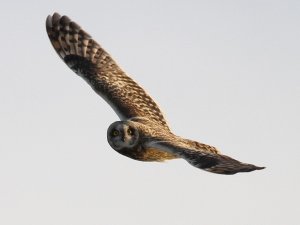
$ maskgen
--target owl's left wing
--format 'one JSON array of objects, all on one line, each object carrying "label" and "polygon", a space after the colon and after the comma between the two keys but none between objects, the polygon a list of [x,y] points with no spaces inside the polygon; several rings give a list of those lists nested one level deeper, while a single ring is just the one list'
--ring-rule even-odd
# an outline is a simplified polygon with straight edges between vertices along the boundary
[{"label": "owl's left wing", "polygon": [[150,141],[147,143],[147,147],[150,147],[158,149],[171,153],[180,158],[184,159],[192,165],[203,170],[219,174],[223,174],[230,175],[241,172],[251,172],[251,171],[264,169],[266,167],[259,167],[251,164],[243,163],[228,156],[221,154],[214,150],[214,147],[198,143],[198,146],[191,145],[184,139],[181,141],[168,140],[164,138],[165,139]]},{"label": "owl's left wing", "polygon": [[88,84],[92,87],[97,94],[104,98],[122,120],[125,120],[137,117],[145,118],[162,126],[164,129],[169,130],[166,122],[158,106],[146,92],[122,70],[107,52],[88,34],[78,25],[66,16],[61,16],[57,13],[54,13],[53,16],[48,16],[46,22],[47,33],[54,48],[63,61],[76,73],[86,80]]}]

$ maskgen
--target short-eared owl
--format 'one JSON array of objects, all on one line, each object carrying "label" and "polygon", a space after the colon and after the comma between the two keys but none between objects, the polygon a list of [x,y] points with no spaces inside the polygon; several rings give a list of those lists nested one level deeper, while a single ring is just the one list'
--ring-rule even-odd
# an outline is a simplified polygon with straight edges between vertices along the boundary
[{"label": "short-eared owl", "polygon": [[168,159],[183,158],[192,165],[196,167],[210,172],[222,174],[234,174],[240,172],[248,172],[265,168],[249,164],[243,163],[222,154],[214,147],[177,136],[171,132],[160,110],[157,105],[145,91],[134,81],[129,77],[123,71],[105,50],[87,33],[78,25],[66,16],[60,16],[57,12],[52,15],[47,17],[46,24],[46,28],[51,42],[54,48],[63,61],[76,73],[84,79],[94,90],[98,94],[107,101],[117,114],[121,120],[113,123],[109,126],[107,133],[107,139],[111,147],[119,153],[136,160],[147,161],[163,161]]}]

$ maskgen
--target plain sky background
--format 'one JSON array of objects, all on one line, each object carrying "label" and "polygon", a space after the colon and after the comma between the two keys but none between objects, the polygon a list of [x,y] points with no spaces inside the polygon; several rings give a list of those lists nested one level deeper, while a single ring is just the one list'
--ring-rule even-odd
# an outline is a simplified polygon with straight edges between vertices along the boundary
[{"label": "plain sky background", "polygon": [[[57,1],[12,1],[1,2],[0,13],[1,17],[0,120],[0,225],[97,225],[101,224],[138,225],[295,225],[300,224],[300,72],[300,1],[255,0],[251,1],[144,1],[140,0],[130,1]],[[176,134],[216,146],[224,153],[244,162],[268,167],[265,170],[228,176],[217,175],[194,168],[183,160],[177,160],[164,163],[145,163],[132,160],[121,155],[112,150],[106,140],[106,131],[109,125],[119,119],[110,107],[79,77],[72,72],[59,58],[50,44],[45,29],[45,18],[56,11],[65,14],[78,23],[106,49],[127,73],[143,87],[161,107],[172,129]]]}]

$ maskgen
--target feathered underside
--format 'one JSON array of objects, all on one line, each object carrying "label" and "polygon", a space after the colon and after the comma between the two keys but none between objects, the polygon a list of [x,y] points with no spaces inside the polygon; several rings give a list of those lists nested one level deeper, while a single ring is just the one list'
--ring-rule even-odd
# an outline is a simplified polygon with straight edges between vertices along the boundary
[{"label": "feathered underside", "polygon": [[189,162],[192,165],[200,169],[213,173],[230,175],[235,174],[241,172],[251,172],[251,171],[264,169],[266,167],[259,167],[251,164],[243,163],[228,156],[224,155],[220,153],[213,147],[208,145],[202,144],[196,148],[192,145],[185,140],[187,139],[182,139],[176,136],[173,137],[169,136],[171,138],[157,138],[156,140],[148,142],[147,146],[150,147],[159,149],[170,153]]},{"label": "feathered underside", "polygon": [[215,173],[220,174],[230,175],[235,174],[241,172],[251,172],[251,171],[264,169],[266,167],[259,167],[252,164],[243,163],[228,156],[220,154],[213,154],[204,152],[199,154],[200,153],[193,151],[189,150],[185,150],[180,153],[180,154],[183,158],[187,160],[190,164],[198,168],[202,169],[206,171]]}]

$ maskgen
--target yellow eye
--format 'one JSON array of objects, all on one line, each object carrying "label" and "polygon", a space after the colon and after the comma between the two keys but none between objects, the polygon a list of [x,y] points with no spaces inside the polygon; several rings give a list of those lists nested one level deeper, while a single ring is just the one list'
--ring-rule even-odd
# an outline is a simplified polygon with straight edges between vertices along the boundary
[{"label": "yellow eye", "polygon": [[134,132],[130,129],[128,129],[127,132],[129,135],[132,135],[133,133]]},{"label": "yellow eye", "polygon": [[119,131],[118,130],[114,130],[112,134],[114,136],[118,136],[119,135]]}]

